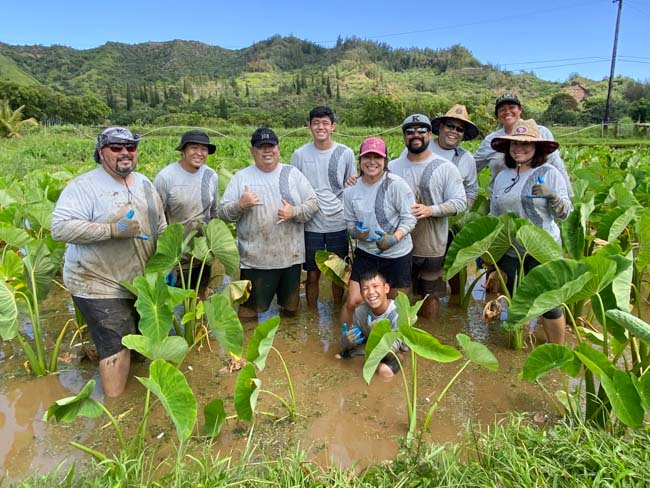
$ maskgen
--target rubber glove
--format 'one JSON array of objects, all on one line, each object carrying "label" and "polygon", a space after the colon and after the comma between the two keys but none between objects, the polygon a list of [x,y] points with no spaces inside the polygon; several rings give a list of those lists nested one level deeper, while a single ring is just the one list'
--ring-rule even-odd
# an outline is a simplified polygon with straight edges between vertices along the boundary
[{"label": "rubber glove", "polygon": [[375,238],[370,238],[369,235],[370,229],[364,226],[362,221],[358,221],[355,226],[354,231],[350,232],[350,236],[356,239],[365,241],[372,242],[376,240]]},{"label": "rubber glove", "polygon": [[538,184],[534,185],[531,190],[533,198],[545,198],[551,200],[556,200],[560,197],[556,193],[552,191],[550,187],[544,183],[544,178],[540,174],[537,178]]},{"label": "rubber glove", "polygon": [[395,235],[386,233],[380,230],[375,230],[375,234],[379,236],[377,240],[376,239],[376,244],[379,250],[376,254],[380,254],[385,251],[399,242]]}]

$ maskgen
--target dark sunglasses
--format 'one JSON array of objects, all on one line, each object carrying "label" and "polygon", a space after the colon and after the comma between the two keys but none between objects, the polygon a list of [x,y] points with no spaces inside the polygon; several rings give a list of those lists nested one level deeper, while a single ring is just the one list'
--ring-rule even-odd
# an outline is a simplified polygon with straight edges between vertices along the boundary
[{"label": "dark sunglasses", "polygon": [[462,126],[458,126],[454,124],[449,122],[445,122],[444,125],[448,130],[452,131],[454,130],[459,133],[462,134],[465,132],[465,128]]},{"label": "dark sunglasses", "polygon": [[110,151],[114,153],[118,153],[122,152],[122,149],[126,149],[128,153],[133,153],[137,151],[137,146],[135,145],[113,144],[107,146],[110,150]]},{"label": "dark sunglasses", "polygon": [[412,127],[404,129],[404,134],[408,135],[412,135],[416,133],[421,134],[425,134],[430,131],[429,130],[428,128],[424,127]]}]

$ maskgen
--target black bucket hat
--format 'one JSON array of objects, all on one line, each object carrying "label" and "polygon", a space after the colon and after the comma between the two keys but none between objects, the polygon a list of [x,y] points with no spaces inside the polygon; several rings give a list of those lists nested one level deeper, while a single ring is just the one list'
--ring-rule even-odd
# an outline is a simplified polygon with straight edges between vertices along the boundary
[{"label": "black bucket hat", "polygon": [[208,148],[208,154],[214,154],[216,150],[216,146],[210,143],[210,140],[208,134],[202,131],[198,130],[193,130],[183,133],[180,144],[176,148],[177,151],[182,151],[188,143],[194,143],[203,145]]}]

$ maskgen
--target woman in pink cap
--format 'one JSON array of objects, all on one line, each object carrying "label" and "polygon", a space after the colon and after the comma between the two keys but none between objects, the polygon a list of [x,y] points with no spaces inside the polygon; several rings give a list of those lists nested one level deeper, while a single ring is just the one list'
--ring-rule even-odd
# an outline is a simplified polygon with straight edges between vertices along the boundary
[{"label": "woman in pink cap", "polygon": [[391,289],[391,299],[400,291],[407,293],[411,286],[411,257],[412,243],[410,233],[416,225],[416,219],[411,213],[411,208],[415,202],[414,196],[406,182],[399,177],[387,172],[387,157],[386,144],[381,138],[371,137],[362,142],[359,158],[361,176],[354,185],[346,188],[343,195],[344,207],[344,216],[350,236],[356,239],[356,247],[349,286],[347,299],[341,311],[341,323],[351,323],[355,308],[362,303],[362,299],[358,277],[366,271],[374,270],[380,272],[386,279]]}]

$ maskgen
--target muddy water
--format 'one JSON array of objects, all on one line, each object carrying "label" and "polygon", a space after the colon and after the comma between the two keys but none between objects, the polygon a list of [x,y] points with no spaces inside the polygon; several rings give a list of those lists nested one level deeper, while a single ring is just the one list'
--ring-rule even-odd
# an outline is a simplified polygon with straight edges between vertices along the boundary
[{"label": "muddy water", "polygon": [[[324,286],[318,311],[302,310],[297,317],[283,318],[274,344],[287,362],[296,393],[300,416],[294,423],[258,414],[253,442],[269,455],[297,447],[309,450],[315,462],[362,466],[393,457],[400,437],[407,432],[407,417],[403,382],[399,376],[388,381],[376,376],[368,387],[362,377],[362,358],[336,360],[339,333],[338,312]],[[60,363],[61,374],[38,379],[26,375],[22,365],[23,357],[5,343],[0,351],[0,466],[8,479],[18,479],[35,472],[47,472],[63,462],[86,460],[83,455],[67,444],[73,440],[107,453],[115,451],[115,438],[110,427],[105,428],[106,419],[84,419],[69,425],[47,424],[40,419],[53,400],[76,394],[87,380],[96,376],[96,364],[79,360],[81,347],[77,338],[70,347],[70,332],[62,352],[70,364]],[[468,421],[490,424],[511,410],[552,415],[552,405],[539,387],[519,381],[517,377],[527,353],[508,350],[505,336],[494,326],[488,326],[482,319],[483,300],[478,295],[467,311],[443,301],[440,320],[417,323],[444,343],[455,344],[455,334],[462,332],[489,346],[499,359],[500,367],[496,374],[470,365],[441,403],[432,421],[430,439],[439,442],[456,441]],[[224,372],[225,359],[213,342],[211,352],[205,343],[201,351],[193,351],[182,366],[199,403],[199,413],[207,402],[215,398],[223,398],[228,414],[234,414],[232,396],[236,375]],[[418,420],[422,422],[430,405],[461,365],[461,361],[444,365],[420,359],[418,363]],[[120,399],[106,399],[105,404],[116,415],[122,415],[120,422],[126,432],[133,432],[142,414],[144,388],[133,379]],[[245,445],[249,424],[230,420],[224,426],[214,449],[224,453],[240,450]],[[154,406],[148,428],[148,444],[164,448],[175,437],[174,429],[159,406]],[[288,398],[287,383],[279,358],[271,351],[265,371],[259,374],[264,389]],[[52,336],[71,315],[68,297],[61,292],[54,292],[45,305],[47,323]],[[261,392],[257,409],[283,417],[286,413],[276,398]],[[134,364],[131,372],[138,376],[148,376],[146,364]],[[246,338],[250,338],[255,324],[245,324]],[[99,385],[93,397],[104,401]],[[261,320],[278,313],[273,307]],[[406,359],[406,374],[410,374],[410,359]],[[547,385],[552,392],[555,385]]]}]

